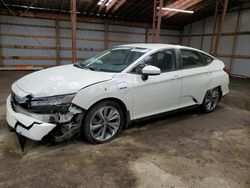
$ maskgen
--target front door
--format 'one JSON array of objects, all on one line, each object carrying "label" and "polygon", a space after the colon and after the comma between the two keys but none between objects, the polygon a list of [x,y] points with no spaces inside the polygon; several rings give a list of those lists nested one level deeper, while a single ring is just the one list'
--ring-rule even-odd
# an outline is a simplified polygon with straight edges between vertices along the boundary
[{"label": "front door", "polygon": [[[165,50],[159,51],[147,57],[145,61],[134,68],[132,72],[133,74],[133,118],[136,119],[160,113],[176,109],[179,107],[180,98],[181,90],[181,71],[176,70],[176,57],[175,50]],[[154,76],[149,76],[148,79],[143,81],[141,75],[141,67],[145,66],[147,65],[152,65],[157,67],[161,69],[161,74]]]}]

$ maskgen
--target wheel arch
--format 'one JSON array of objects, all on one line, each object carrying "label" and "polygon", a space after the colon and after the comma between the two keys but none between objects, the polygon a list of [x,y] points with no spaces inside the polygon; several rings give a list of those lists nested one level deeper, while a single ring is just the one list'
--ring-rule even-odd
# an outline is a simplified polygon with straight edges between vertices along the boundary
[{"label": "wheel arch", "polygon": [[219,100],[221,100],[222,96],[222,89],[220,84],[219,86],[217,86],[207,90],[203,98],[203,102],[209,90],[218,88],[220,97]]},{"label": "wheel arch", "polygon": [[219,89],[219,94],[220,96],[219,101],[220,101],[222,97],[222,89],[220,84],[219,86],[215,87]]},{"label": "wheel arch", "polygon": [[131,120],[130,112],[126,105],[125,104],[121,99],[113,97],[107,97],[105,98],[104,98],[100,100],[99,100],[94,103],[86,110],[86,114],[95,106],[100,103],[106,101],[112,101],[117,103],[121,106],[123,111],[123,115],[125,116],[126,124],[125,122],[125,127],[129,127],[128,126]]}]

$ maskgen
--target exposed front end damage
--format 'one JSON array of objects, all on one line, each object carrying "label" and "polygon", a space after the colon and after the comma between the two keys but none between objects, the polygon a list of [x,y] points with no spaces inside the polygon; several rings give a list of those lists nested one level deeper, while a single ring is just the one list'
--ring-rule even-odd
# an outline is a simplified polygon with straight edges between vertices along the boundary
[{"label": "exposed front end damage", "polygon": [[53,114],[51,114],[50,119],[51,117],[56,125],[56,126],[51,132],[42,139],[44,142],[55,143],[61,142],[68,139],[72,138],[74,136],[79,136],[81,128],[82,120],[84,115],[84,111],[85,110],[81,109],[73,104],[71,104],[68,109],[68,112],[64,113],[60,113],[60,112]]},{"label": "exposed front end damage", "polygon": [[8,125],[15,130],[16,133],[25,137],[37,141],[54,142],[62,142],[62,141],[70,138],[75,135],[79,134],[83,116],[84,116],[84,110],[77,106],[71,103],[71,102],[75,94],[56,96],[35,98],[31,96],[22,97],[18,97],[14,92],[8,97],[7,102],[7,110],[6,117]]}]

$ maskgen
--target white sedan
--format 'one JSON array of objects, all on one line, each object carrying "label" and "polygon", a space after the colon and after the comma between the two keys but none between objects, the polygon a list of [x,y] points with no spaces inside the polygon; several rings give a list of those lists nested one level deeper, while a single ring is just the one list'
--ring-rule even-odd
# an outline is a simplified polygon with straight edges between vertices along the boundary
[{"label": "white sedan", "polygon": [[158,44],[130,44],[117,46],[111,49],[98,54],[82,62],[72,65],[67,65],[50,68],[27,75],[13,83],[11,95],[7,99],[7,110],[6,117],[9,128],[13,130],[20,136],[38,141],[44,140],[56,142],[60,142],[73,136],[81,134],[89,142],[94,144],[107,142],[116,137],[122,127],[126,126],[132,121],[146,118],[187,107],[197,106],[201,106],[205,112],[212,112],[216,107],[221,97],[228,93],[229,77],[223,69],[225,64],[218,59],[202,51],[193,48],[176,45]]}]

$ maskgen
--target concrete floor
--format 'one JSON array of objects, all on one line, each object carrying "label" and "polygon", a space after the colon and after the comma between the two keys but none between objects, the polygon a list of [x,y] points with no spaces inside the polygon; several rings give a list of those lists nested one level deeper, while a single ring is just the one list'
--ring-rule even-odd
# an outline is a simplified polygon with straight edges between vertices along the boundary
[{"label": "concrete floor", "polygon": [[216,110],[209,114],[203,114],[196,110],[180,113],[150,122],[135,125],[123,131],[119,137],[110,143],[99,145],[91,145],[81,141],[73,140],[54,146],[47,146],[29,141],[24,153],[21,152],[14,133],[8,132],[5,126],[5,100],[10,91],[10,86],[12,82],[29,72],[0,72],[0,187],[34,187],[38,188],[51,187],[155,187],[238,187],[250,187],[250,80],[236,79],[231,79],[230,94],[224,98]]}]

